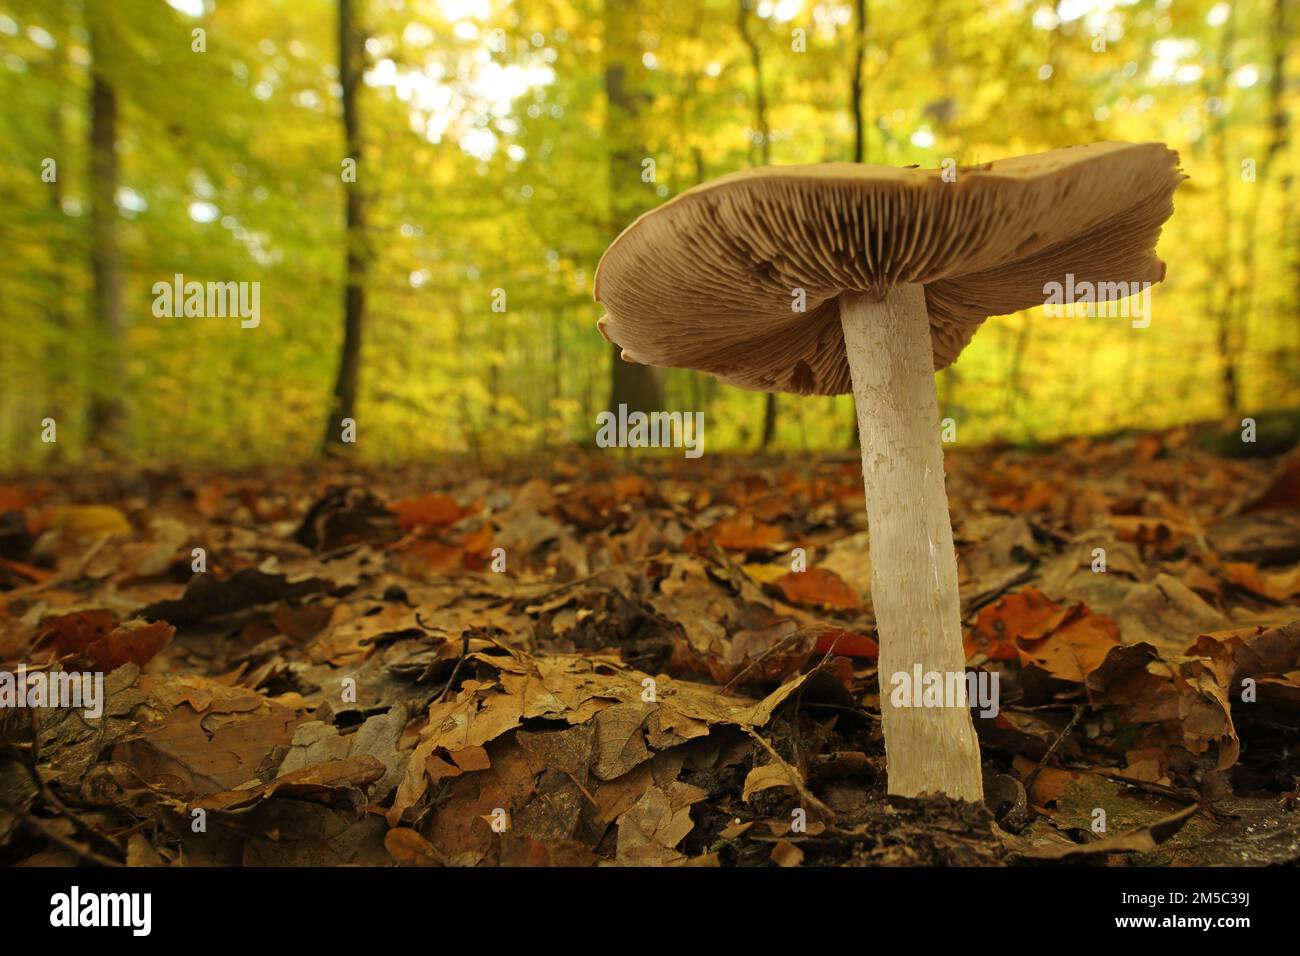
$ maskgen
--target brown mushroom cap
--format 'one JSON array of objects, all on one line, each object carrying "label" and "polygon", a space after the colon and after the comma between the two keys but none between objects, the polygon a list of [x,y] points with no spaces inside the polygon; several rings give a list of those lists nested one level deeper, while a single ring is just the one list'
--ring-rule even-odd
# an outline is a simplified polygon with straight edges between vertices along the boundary
[{"label": "brown mushroom cap", "polygon": [[[1073,274],[1076,286],[1083,282],[1159,282],[1165,267],[1153,250],[1163,223],[1172,213],[1172,194],[1181,180],[1177,153],[1158,143],[1134,144],[1102,142],[957,169],[956,181],[944,181],[941,171],[842,163],[750,169],[693,188],[636,220],[607,249],[596,272],[595,296],[609,311],[599,324],[603,335],[623,348],[627,359],[650,365],[697,369],[744,388],[805,394],[839,394],[851,391],[837,299],[846,290],[881,297],[898,283],[924,284],[937,371],[952,363],[987,317],[1044,304],[1044,285]],[[806,293],[806,312],[792,310],[796,289]]]}]

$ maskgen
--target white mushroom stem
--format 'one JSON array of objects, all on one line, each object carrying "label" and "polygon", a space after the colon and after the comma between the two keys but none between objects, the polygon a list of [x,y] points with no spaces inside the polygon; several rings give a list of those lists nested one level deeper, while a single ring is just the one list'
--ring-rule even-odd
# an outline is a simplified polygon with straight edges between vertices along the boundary
[{"label": "white mushroom stem", "polygon": [[[847,293],[840,300],[841,317],[859,427],[870,545],[871,589],[880,647],[878,664],[889,793],[907,796],[938,793],[975,802],[983,799],[979,747],[965,696],[965,659],[960,619],[957,570],[944,478],[931,337],[923,286],[908,283],[894,288],[882,302]],[[909,692],[910,706],[897,706],[895,690],[903,680],[914,690],[917,665],[924,680],[941,674],[944,689],[961,686],[960,702],[945,696],[941,706],[926,705]]]}]

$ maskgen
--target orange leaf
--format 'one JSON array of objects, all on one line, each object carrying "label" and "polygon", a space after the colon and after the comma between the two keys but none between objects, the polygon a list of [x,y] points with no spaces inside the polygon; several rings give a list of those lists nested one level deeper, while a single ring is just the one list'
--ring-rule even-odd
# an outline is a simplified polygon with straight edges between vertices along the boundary
[{"label": "orange leaf", "polygon": [[439,574],[461,568],[464,552],[462,548],[436,541],[427,541],[419,549],[425,560],[428,571]]},{"label": "orange leaf", "polygon": [[1300,507],[1300,455],[1293,455],[1263,494],[1245,509],[1247,513],[1269,510],[1284,510]]},{"label": "orange leaf", "polygon": [[467,554],[481,557],[489,554],[494,537],[494,532],[491,525],[485,523],[480,529],[468,535],[463,542],[463,548]]},{"label": "orange leaf", "polygon": [[1130,515],[1109,515],[1106,520],[1114,530],[1119,540],[1139,543],[1143,545],[1158,544],[1167,544],[1179,538],[1191,535],[1194,531],[1187,522],[1164,516]]},{"label": "orange leaf", "polygon": [[1120,643],[1118,625],[1112,619],[1092,613],[1083,603],[1071,608],[1062,624],[1051,633],[1036,640],[1020,639],[1022,663],[1035,665],[1057,678],[1081,683],[1093,671],[1099,667],[1112,647]]},{"label": "orange leaf", "polygon": [[154,657],[172,638],[176,628],[164,621],[149,623],[134,621],[115,627],[112,613],[106,609],[49,617],[43,624],[38,641],[51,640],[59,656],[72,656],[90,662],[100,670],[111,671],[129,662],[142,666]]},{"label": "orange leaf", "polygon": [[740,513],[719,521],[710,530],[710,534],[718,545],[729,550],[756,550],[772,546],[783,539],[785,533],[779,528],[757,522],[752,513]]},{"label": "orange leaf", "polygon": [[832,571],[821,567],[813,567],[805,571],[788,573],[776,579],[773,583],[787,600],[796,603],[812,604],[840,610],[856,610],[860,604],[857,592]]},{"label": "orange leaf", "polygon": [[626,501],[635,498],[642,498],[646,496],[651,488],[649,482],[644,476],[632,474],[616,476],[611,481],[614,492],[620,502]]},{"label": "orange leaf", "polygon": [[1059,491],[1048,483],[1037,478],[1028,488],[997,496],[992,500],[995,506],[1004,510],[1018,512],[1036,511],[1043,508],[1059,495]]},{"label": "orange leaf", "polygon": [[1033,640],[1048,633],[1065,619],[1066,609],[1055,602],[1037,588],[1023,588],[1016,593],[1011,594],[985,607],[975,619],[975,638],[989,645],[1022,639]]},{"label": "orange leaf", "polygon": [[114,628],[115,620],[112,611],[101,609],[48,617],[42,623],[36,643],[40,645],[51,641],[58,656],[65,656],[82,653],[91,643],[103,639]]},{"label": "orange leaf", "polygon": [[435,526],[451,524],[460,519],[464,513],[453,497],[446,494],[428,494],[396,502],[391,508],[397,516],[399,526],[404,532],[409,532],[420,526]]},{"label": "orange leaf", "polygon": [[45,570],[35,566],[18,561],[0,558],[0,566],[30,581],[39,582],[47,580],[53,576],[53,572]]},{"label": "orange leaf", "polygon": [[825,654],[833,651],[838,656],[856,657],[874,660],[879,656],[879,644],[872,638],[840,629],[831,628],[819,635],[814,646],[814,653]]},{"label": "orange leaf", "polygon": [[0,512],[17,511],[22,511],[37,497],[27,490],[13,485],[0,485]]},{"label": "orange leaf", "polygon": [[1241,562],[1224,562],[1223,569],[1226,575],[1233,583],[1257,595],[1281,602],[1286,601],[1300,594],[1300,565],[1274,570],[1262,570],[1253,564]]},{"label": "orange leaf", "polygon": [[157,621],[152,623],[130,622],[114,629],[102,640],[87,646],[86,654],[101,670],[110,671],[128,662],[142,666],[154,657],[171,639],[175,632],[175,627],[165,621]]}]

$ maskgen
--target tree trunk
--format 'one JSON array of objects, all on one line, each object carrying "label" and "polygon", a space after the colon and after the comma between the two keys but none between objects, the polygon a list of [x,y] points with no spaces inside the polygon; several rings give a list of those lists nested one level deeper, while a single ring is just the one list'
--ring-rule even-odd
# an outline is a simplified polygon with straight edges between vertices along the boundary
[{"label": "tree trunk", "polygon": [[[604,124],[605,141],[610,144],[609,162],[610,232],[614,236],[650,206],[653,193],[651,186],[641,181],[642,163],[649,156],[641,139],[640,115],[647,92],[648,79],[638,38],[640,0],[605,0],[605,81],[607,108]],[[619,346],[611,344],[611,410],[624,403],[630,411],[654,411],[664,408],[664,385],[662,369],[623,361]]]},{"label": "tree trunk", "polygon": [[[737,0],[737,22],[740,34],[749,52],[754,75],[754,93],[753,98],[755,131],[758,138],[760,165],[770,165],[770,130],[767,115],[767,107],[761,47],[749,29],[749,12],[753,0]],[[777,395],[769,391],[765,397],[763,426],[760,447],[766,449],[775,438],[777,423]]]},{"label": "tree trunk", "polygon": [[355,418],[360,373],[365,297],[365,282],[367,263],[364,198],[361,186],[361,129],[358,102],[359,87],[363,71],[364,39],[358,26],[352,0],[339,0],[338,34],[340,75],[346,156],[357,163],[356,181],[344,181],[346,199],[345,214],[345,244],[344,334],[340,355],[339,366],[322,448],[325,455],[343,450],[343,420]]},{"label": "tree trunk", "polygon": [[[1272,67],[1269,88],[1269,136],[1264,154],[1256,168],[1250,204],[1244,227],[1245,238],[1242,244],[1244,274],[1241,286],[1241,334],[1238,344],[1239,355],[1245,352],[1250,335],[1250,325],[1257,302],[1256,293],[1260,248],[1258,233],[1263,211],[1264,194],[1273,186],[1275,159],[1286,151],[1290,140],[1289,118],[1285,100],[1287,85],[1286,71],[1287,37],[1286,0],[1273,0],[1269,29],[1272,37]],[[1281,211],[1281,237],[1287,237],[1289,204],[1284,188],[1277,206]]]},{"label": "tree trunk", "polygon": [[[54,418],[65,438],[63,442],[54,442],[50,457],[57,462],[66,458],[66,440],[69,436],[68,425],[69,396],[76,394],[73,383],[77,366],[68,355],[76,338],[72,333],[72,320],[69,314],[67,291],[74,286],[71,270],[72,262],[57,257],[52,265],[53,281],[48,309],[51,334],[46,353],[46,375],[45,394],[47,402],[42,415]],[[48,156],[58,161],[68,153],[63,117],[68,80],[65,65],[65,48],[61,46],[51,53],[51,80],[58,93],[50,110],[50,150]],[[60,248],[75,246],[63,208],[65,196],[63,177],[67,170],[56,166],[55,180],[49,186],[49,209],[52,241]]]},{"label": "tree trunk", "polygon": [[118,104],[114,87],[103,70],[101,55],[105,38],[91,11],[88,16],[92,59],[90,145],[90,211],[92,291],[92,352],[89,415],[89,431],[92,444],[103,449],[121,441],[124,424],[123,392],[124,388],[123,326],[122,302],[123,282],[120,253],[117,242],[117,208],[118,166],[116,153]]},{"label": "tree trunk", "polygon": [[1032,321],[1025,317],[1017,333],[1011,353],[1008,370],[1005,380],[1003,402],[1003,413],[1014,419],[1017,406],[1025,391],[1022,380],[1023,362],[1033,328]]},{"label": "tree trunk", "polygon": [[856,0],[854,54],[853,67],[850,79],[850,100],[854,131],[854,146],[853,161],[859,163],[864,162],[866,154],[866,141],[862,99],[864,92],[864,65],[866,49],[867,14],[867,0]]},{"label": "tree trunk", "polygon": [[[1232,239],[1233,224],[1228,212],[1231,196],[1229,165],[1227,119],[1221,112],[1209,125],[1210,148],[1218,179],[1219,241],[1214,274],[1220,278],[1219,284],[1223,290],[1216,314],[1216,347],[1219,355],[1221,393],[1225,416],[1235,420],[1241,412],[1239,372],[1241,318],[1236,314],[1238,289],[1234,268],[1236,259]],[[1221,36],[1215,58],[1219,79],[1218,96],[1225,97],[1230,73],[1229,64],[1235,39],[1236,13],[1233,6]]]}]

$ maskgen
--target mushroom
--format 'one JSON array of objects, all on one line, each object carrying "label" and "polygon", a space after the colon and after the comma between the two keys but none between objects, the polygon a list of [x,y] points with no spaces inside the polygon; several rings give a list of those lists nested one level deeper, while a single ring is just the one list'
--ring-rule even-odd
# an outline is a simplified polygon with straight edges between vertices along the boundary
[{"label": "mushroom", "polygon": [[[965,668],[956,561],[945,488],[934,374],[954,362],[985,318],[1046,303],[1051,283],[1073,290],[1114,287],[1095,283],[1156,283],[1165,275],[1154,248],[1181,176],[1176,153],[1161,144],[1098,143],[944,171],[841,163],[749,169],[693,188],[639,218],[605,251],[596,273],[595,297],[607,310],[598,327],[632,362],[705,371],[725,382],[751,389],[822,395],[853,393],[859,427],[869,536],[872,599],[880,641],[879,670],[889,793],[908,796],[939,793],[975,802],[982,798],[979,747],[964,693]],[[962,688],[961,700],[941,706],[896,706],[886,687],[896,676],[909,680],[917,668]]]}]

